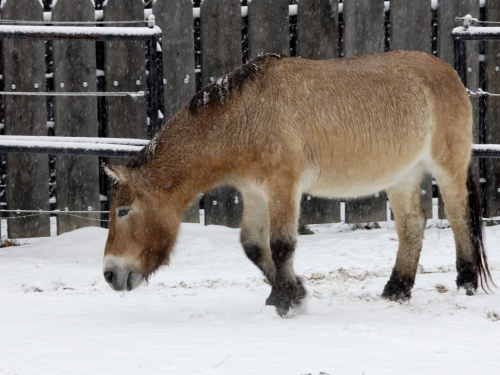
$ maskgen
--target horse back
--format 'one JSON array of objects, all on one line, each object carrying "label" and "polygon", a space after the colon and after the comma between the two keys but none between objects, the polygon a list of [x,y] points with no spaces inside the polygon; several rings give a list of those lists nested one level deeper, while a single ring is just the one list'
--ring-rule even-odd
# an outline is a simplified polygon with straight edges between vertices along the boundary
[{"label": "horse back", "polygon": [[[320,195],[351,196],[367,193],[363,187],[369,185],[373,191],[381,190],[422,162],[428,162],[450,151],[447,142],[464,153],[470,153],[471,141],[471,105],[464,88],[455,71],[446,63],[428,54],[410,51],[398,51],[389,53],[378,53],[347,59],[317,61],[290,58],[281,60],[265,70],[265,78],[257,96],[266,98],[266,109],[258,113],[263,119],[254,123],[265,128],[266,140],[282,150],[283,159],[293,160],[304,168],[304,189]],[[331,194],[322,190],[331,191],[333,185],[337,190]],[[463,142],[454,142],[458,136]]]}]

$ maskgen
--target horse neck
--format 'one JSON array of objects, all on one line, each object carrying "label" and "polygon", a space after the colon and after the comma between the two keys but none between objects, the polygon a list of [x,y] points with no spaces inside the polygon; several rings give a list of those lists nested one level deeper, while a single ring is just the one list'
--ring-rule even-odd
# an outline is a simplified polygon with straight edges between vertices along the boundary
[{"label": "horse neck", "polygon": [[196,116],[190,115],[185,108],[175,116],[156,137],[156,147],[153,156],[146,167],[153,179],[155,185],[166,188],[172,198],[183,202],[184,210],[197,195],[216,186],[230,182],[243,155],[237,149],[241,147],[242,131],[246,126],[241,126],[242,121],[248,121],[238,116],[242,109],[236,107],[236,102],[231,108],[218,107],[200,111]]}]

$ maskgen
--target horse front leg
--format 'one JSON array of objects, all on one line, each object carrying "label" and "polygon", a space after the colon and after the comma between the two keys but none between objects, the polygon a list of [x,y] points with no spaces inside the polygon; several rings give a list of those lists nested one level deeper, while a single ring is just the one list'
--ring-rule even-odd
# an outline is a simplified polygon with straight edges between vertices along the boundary
[{"label": "horse front leg", "polygon": [[240,187],[244,201],[244,209],[241,227],[240,241],[248,258],[261,270],[271,286],[274,284],[275,274],[275,268],[271,253],[269,241],[269,219],[267,201],[262,193],[249,187]]},{"label": "horse front leg", "polygon": [[290,194],[296,190],[289,186],[276,189],[268,203],[270,222],[270,245],[272,258],[275,269],[275,275],[271,293],[266,301],[266,305],[274,305],[277,311],[280,316],[286,315],[292,306],[298,306],[306,294],[305,290],[300,279],[296,277],[293,264],[293,256],[297,241],[297,229],[301,195],[299,191],[295,191],[295,194]]}]

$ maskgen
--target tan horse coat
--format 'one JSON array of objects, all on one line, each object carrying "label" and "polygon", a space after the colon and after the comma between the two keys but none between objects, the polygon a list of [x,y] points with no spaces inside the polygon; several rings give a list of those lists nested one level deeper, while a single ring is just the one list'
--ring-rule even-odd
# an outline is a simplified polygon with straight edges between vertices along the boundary
[{"label": "tan horse coat", "polygon": [[470,101],[455,71],[441,60],[420,52],[401,51],[325,61],[264,56],[221,78],[201,91],[163,127],[151,142],[127,167],[106,167],[117,183],[111,214],[110,230],[105,252],[105,277],[114,289],[132,289],[161,265],[168,263],[183,213],[198,194],[221,184],[233,184],[242,191],[245,205],[241,236],[241,242],[249,258],[262,270],[273,286],[268,303],[276,306],[281,315],[306,294],[293,269],[293,253],[296,242],[300,198],[303,191],[317,196],[348,198],[368,195],[386,189],[394,213],[400,243],[395,268],[383,294],[392,299],[410,298],[417,268],[426,221],[420,202],[420,181],[424,172],[431,172],[438,181],[445,203],[446,212],[455,234],[457,250],[458,286],[471,291],[477,288],[479,275],[487,281],[489,275],[482,243],[480,218],[468,209],[476,206],[468,196],[475,187],[468,175],[472,140],[472,118]]}]

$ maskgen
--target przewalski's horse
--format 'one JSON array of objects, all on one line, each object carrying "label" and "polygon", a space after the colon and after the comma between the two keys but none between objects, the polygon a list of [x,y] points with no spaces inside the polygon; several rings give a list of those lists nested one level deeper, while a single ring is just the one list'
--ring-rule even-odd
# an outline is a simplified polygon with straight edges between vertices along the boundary
[{"label": "przewalski's horse", "polygon": [[116,181],[109,232],[105,249],[104,277],[115,290],[132,290],[162,265],[168,264],[184,212],[199,193],[222,184],[235,185],[244,197],[244,212],[241,227],[241,243],[247,255],[261,270],[273,288],[265,304],[276,306],[278,314],[284,314],[306,294],[294,272],[293,255],[296,244],[300,199],[303,192],[317,196],[346,198],[365,196],[386,189],[394,215],[399,241],[396,264],[382,295],[392,300],[408,299],[415,280],[426,220],[420,201],[420,180],[426,171],[431,172],[438,181],[456,243],[457,286],[465,288],[468,294],[492,281],[483,245],[482,224],[475,186],[470,168],[472,133],[471,104],[459,77],[449,65],[434,57],[420,52],[401,51],[325,61],[317,61],[268,55],[259,57],[238,69],[223,76],[197,93],[187,105],[171,119],[141,152],[124,167],[105,166],[106,172]]}]

